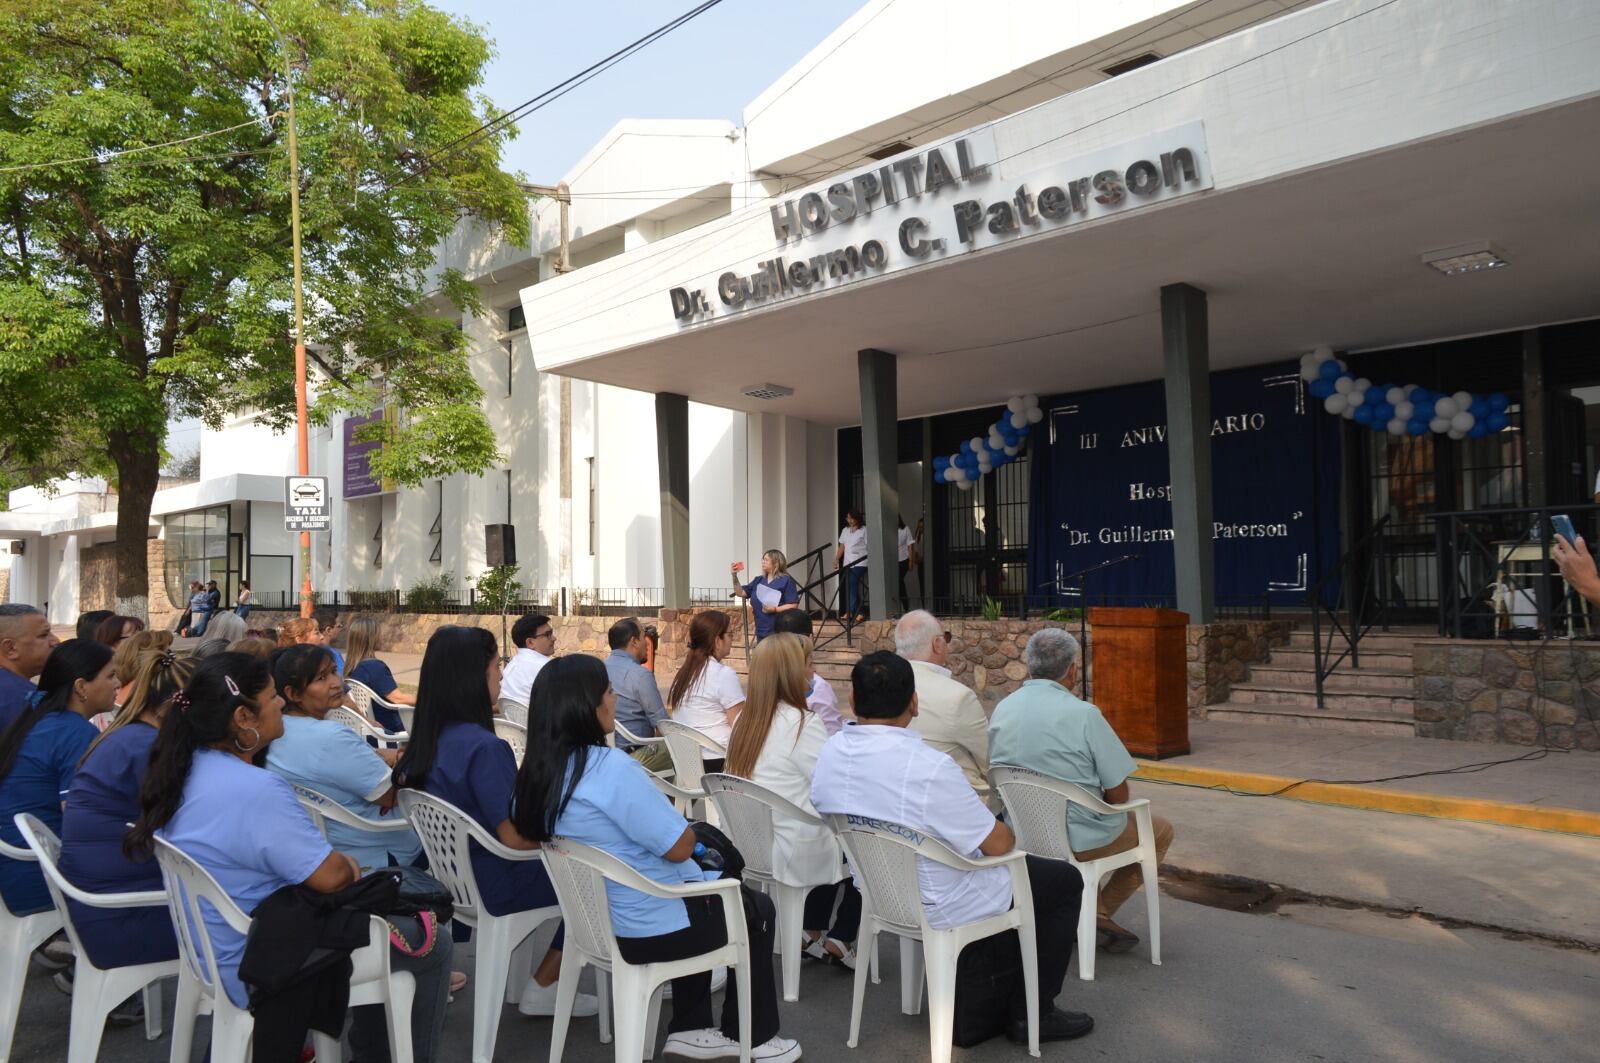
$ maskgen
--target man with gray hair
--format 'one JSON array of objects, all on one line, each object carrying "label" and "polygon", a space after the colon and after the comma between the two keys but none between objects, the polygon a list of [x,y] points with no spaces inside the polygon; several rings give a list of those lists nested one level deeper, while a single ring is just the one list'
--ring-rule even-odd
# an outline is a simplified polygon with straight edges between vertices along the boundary
[{"label": "man with gray hair", "polygon": [[991,793],[986,778],[989,761],[988,719],[974,690],[954,678],[947,665],[950,637],[933,614],[921,609],[906,613],[895,626],[896,654],[910,662],[915,678],[919,712],[909,726],[921,734],[926,744],[952,758],[976,791],[986,797]]},{"label": "man with gray hair", "polygon": [[31,605],[10,602],[0,606],[0,730],[4,730],[25,708],[36,688],[31,680],[41,672],[50,653],[60,643],[42,611]]},{"label": "man with gray hair", "polygon": [[[1078,642],[1068,631],[1048,627],[1032,635],[1023,654],[1031,678],[997,705],[988,729],[991,763],[1018,767],[1080,786],[1113,805],[1129,800],[1128,779],[1137,766],[1098,708],[1071,693],[1080,676]],[[1135,820],[1124,812],[1102,815],[1071,805],[1068,814],[1069,841],[1078,860],[1097,859],[1134,848],[1139,842]],[[1110,952],[1126,952],[1138,943],[1138,937],[1113,921],[1112,916],[1142,884],[1142,871],[1137,863],[1114,870],[1101,885],[1098,898],[1098,946]],[[1158,862],[1163,859],[1174,835],[1171,823],[1152,816]]]}]

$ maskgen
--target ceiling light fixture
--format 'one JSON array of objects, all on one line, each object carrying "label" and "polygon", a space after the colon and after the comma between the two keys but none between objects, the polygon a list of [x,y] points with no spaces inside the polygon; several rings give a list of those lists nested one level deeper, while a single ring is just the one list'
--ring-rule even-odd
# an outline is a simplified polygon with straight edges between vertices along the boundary
[{"label": "ceiling light fixture", "polygon": [[1480,241],[1469,244],[1425,253],[1421,257],[1423,262],[1447,276],[1452,276],[1500,268],[1509,264],[1507,259],[1487,241]]},{"label": "ceiling light fixture", "polygon": [[795,393],[793,389],[786,386],[770,383],[750,385],[744,388],[741,393],[747,397],[764,400],[773,400],[789,396]]}]

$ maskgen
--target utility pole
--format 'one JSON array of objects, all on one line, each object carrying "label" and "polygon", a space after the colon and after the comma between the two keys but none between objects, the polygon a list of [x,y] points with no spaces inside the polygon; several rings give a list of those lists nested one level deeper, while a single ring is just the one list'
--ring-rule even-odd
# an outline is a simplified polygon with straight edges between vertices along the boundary
[{"label": "utility pole", "polygon": [[[260,13],[272,29],[278,41],[283,60],[286,85],[293,263],[297,469],[300,476],[309,476],[309,442],[307,412],[307,358],[304,339],[302,249],[296,112],[293,85],[293,68],[287,41],[278,24],[257,0],[244,1]],[[302,530],[300,534],[300,564],[302,576],[300,599],[300,617],[311,618],[313,599],[311,548],[310,532]]]}]

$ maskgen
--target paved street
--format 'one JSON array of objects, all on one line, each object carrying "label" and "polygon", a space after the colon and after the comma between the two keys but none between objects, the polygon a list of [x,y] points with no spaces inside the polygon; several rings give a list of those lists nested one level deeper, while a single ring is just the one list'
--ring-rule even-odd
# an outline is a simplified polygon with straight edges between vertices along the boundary
[{"label": "paved street", "polygon": [[[1584,1028],[1600,988],[1600,954],[1513,940],[1481,931],[1450,931],[1420,920],[1313,907],[1287,907],[1278,914],[1240,914],[1167,898],[1163,897],[1164,964],[1152,967],[1142,946],[1127,956],[1100,958],[1097,982],[1068,981],[1061,1003],[1094,1014],[1098,1028],[1085,1041],[1045,1047],[1044,1058],[1212,1061],[1269,1060],[1500,1061],[1508,1059],[1578,1059],[1593,1047]],[[883,984],[869,988],[861,1046],[853,1053],[845,1046],[851,981],[842,971],[807,965],[802,971],[802,1000],[782,1007],[786,1032],[800,1039],[810,1060],[910,1061],[927,1057],[926,1018],[899,1015],[896,947],[886,938]],[[38,974],[28,984],[14,1060],[43,1062],[63,1059],[69,1001]],[[499,1060],[547,1059],[549,1021],[524,1019],[508,1007],[501,1022]],[[135,1063],[166,1061],[167,1042],[146,1043],[139,1029],[109,1030],[100,1058]],[[450,1007],[443,1060],[466,1060],[470,1042],[470,989]],[[611,1049],[598,1043],[593,1019],[575,1023],[565,1058],[580,1063],[611,1061]],[[1026,1050],[1000,1041],[956,1053],[956,1061],[1020,1060]],[[1142,910],[1128,922],[1144,933]]]}]

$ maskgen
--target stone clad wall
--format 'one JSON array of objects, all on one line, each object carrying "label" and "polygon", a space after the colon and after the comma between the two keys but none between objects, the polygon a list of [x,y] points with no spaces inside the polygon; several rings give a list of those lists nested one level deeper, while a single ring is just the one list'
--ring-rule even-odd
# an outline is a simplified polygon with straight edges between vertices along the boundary
[{"label": "stone clad wall", "polygon": [[1414,644],[1416,732],[1419,737],[1600,750],[1600,644],[1559,640],[1515,643],[1472,640],[1428,640]]},{"label": "stone clad wall", "polygon": [[[502,638],[500,614],[413,614],[378,612],[363,613],[340,610],[336,617],[346,622],[355,615],[374,616],[380,623],[380,646],[386,651],[413,654],[424,653],[428,639],[437,628],[447,625],[479,627],[489,630],[499,642]],[[551,617],[556,637],[557,654],[579,652],[601,657],[608,655],[607,633],[615,617]],[[298,613],[275,610],[253,610],[248,619],[249,627],[254,630],[273,628],[298,617]],[[335,619],[335,610],[317,607],[313,614],[324,626]],[[518,616],[507,617],[507,634]]]},{"label": "stone clad wall", "polygon": [[[1078,630],[1075,624],[1046,621],[947,619],[942,622],[952,636],[948,665],[954,678],[972,687],[989,712],[1000,700],[1020,687],[1028,677],[1022,651],[1032,633],[1047,627],[1065,628],[1077,636]],[[856,643],[862,654],[883,650],[894,651],[894,622],[869,621],[856,629]]]},{"label": "stone clad wall", "polygon": [[1188,705],[1191,718],[1206,719],[1206,705],[1227,702],[1232,684],[1249,678],[1249,664],[1263,662],[1269,659],[1271,647],[1287,644],[1292,628],[1291,621],[1218,621],[1209,625],[1190,625],[1187,630]]}]

